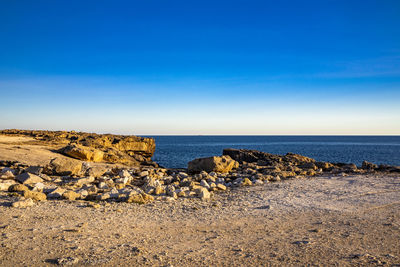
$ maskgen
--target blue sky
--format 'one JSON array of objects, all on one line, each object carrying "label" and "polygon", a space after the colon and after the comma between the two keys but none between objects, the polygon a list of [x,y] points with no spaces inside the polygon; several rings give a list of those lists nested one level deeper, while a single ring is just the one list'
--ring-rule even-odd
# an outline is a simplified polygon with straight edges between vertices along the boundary
[{"label": "blue sky", "polygon": [[327,1],[1,1],[0,6],[0,88],[2,99],[0,106],[0,128],[71,130],[147,135],[168,134],[381,134],[400,135],[400,1]]}]

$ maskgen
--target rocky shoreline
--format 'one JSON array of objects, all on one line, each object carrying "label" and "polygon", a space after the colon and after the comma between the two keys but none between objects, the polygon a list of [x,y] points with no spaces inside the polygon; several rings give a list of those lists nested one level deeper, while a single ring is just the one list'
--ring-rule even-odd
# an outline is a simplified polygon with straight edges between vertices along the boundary
[{"label": "rocky shoreline", "polygon": [[[57,152],[70,158],[55,158],[40,166],[26,164],[16,161],[0,160],[0,191],[6,193],[10,200],[10,207],[23,208],[35,205],[38,201],[53,200],[86,201],[87,205],[99,208],[99,201],[114,202],[122,202],[144,204],[154,201],[166,201],[171,202],[181,198],[208,200],[212,199],[214,194],[222,191],[231,190],[237,187],[259,185],[290,179],[308,178],[325,174],[345,175],[354,174],[387,173],[400,173],[400,166],[379,165],[364,161],[362,165],[340,163],[318,162],[311,158],[291,153],[284,155],[276,155],[253,150],[224,149],[222,156],[196,159],[188,163],[188,169],[165,169],[150,159],[156,149],[154,139],[129,136],[104,135],[70,132],[3,130],[0,134],[8,136],[29,136],[38,142],[54,145]],[[99,167],[93,166],[93,162],[118,163]]]}]

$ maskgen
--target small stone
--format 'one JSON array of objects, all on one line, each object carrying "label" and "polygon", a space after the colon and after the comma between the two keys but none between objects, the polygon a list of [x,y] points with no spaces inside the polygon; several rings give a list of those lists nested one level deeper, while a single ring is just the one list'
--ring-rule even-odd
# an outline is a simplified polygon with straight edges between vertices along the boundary
[{"label": "small stone", "polygon": [[28,188],[28,187],[22,184],[13,184],[15,185],[11,185],[8,190],[10,192],[22,192],[30,190]]},{"label": "small stone", "polygon": [[225,191],[226,190],[226,186],[222,184],[217,184],[216,188],[217,187],[220,191],[221,190]]},{"label": "small stone", "polygon": [[11,186],[17,183],[13,180],[3,180],[0,184],[0,191],[8,191]]},{"label": "small stone", "polygon": [[4,180],[9,179],[14,179],[15,177],[14,173],[8,170],[4,172],[0,175],[0,179],[6,179]]},{"label": "small stone", "polygon": [[206,188],[209,189],[210,189],[210,185],[205,181],[207,180],[201,180],[200,183],[201,186]]},{"label": "small stone", "polygon": [[87,184],[89,184],[95,181],[95,178],[93,177],[88,177],[84,178],[81,178],[76,181],[76,185],[81,186]]},{"label": "small stone", "polygon": [[203,200],[207,200],[210,199],[211,195],[209,191],[206,188],[202,187],[204,188],[197,189],[197,196]]},{"label": "small stone", "polygon": [[50,192],[47,196],[49,198],[53,198],[57,199],[61,198],[64,193],[66,190],[62,188],[58,187],[57,188]]},{"label": "small stone", "polygon": [[143,171],[139,173],[138,176],[140,177],[144,177],[149,175],[149,171]]},{"label": "small stone", "polygon": [[34,201],[30,198],[27,199],[16,201],[12,203],[12,207],[19,208],[25,208],[30,207],[34,205]]},{"label": "small stone", "polygon": [[69,200],[73,201],[81,197],[81,194],[78,193],[71,190],[67,190],[69,191],[65,191],[62,195],[63,198]]},{"label": "small stone", "polygon": [[31,166],[29,167],[28,167],[25,171],[32,174],[39,175],[42,173],[43,169],[43,167],[37,166]]},{"label": "small stone", "polygon": [[20,182],[24,184],[33,184],[41,182],[43,182],[43,179],[36,175],[29,173],[26,172],[19,175],[17,175],[15,179]]},{"label": "small stone", "polygon": [[25,190],[23,196],[28,199],[28,198],[31,199],[38,201],[43,201],[47,199],[46,195],[43,193],[39,192],[35,192],[27,190],[26,192]]},{"label": "small stone", "polygon": [[36,183],[33,187],[32,191],[38,192],[42,192],[45,187],[46,186],[42,183]]},{"label": "small stone", "polygon": [[258,179],[253,183],[256,185],[263,185],[264,183],[262,180]]},{"label": "small stone", "polygon": [[250,179],[246,178],[245,178],[242,183],[242,186],[251,186],[253,184]]},{"label": "small stone", "polygon": [[58,258],[56,261],[57,264],[60,265],[74,265],[78,263],[79,261],[79,259],[78,258],[70,257],[66,257],[64,258]]},{"label": "small stone", "polygon": [[161,186],[157,186],[154,191],[155,195],[159,195],[165,193],[165,189]]}]

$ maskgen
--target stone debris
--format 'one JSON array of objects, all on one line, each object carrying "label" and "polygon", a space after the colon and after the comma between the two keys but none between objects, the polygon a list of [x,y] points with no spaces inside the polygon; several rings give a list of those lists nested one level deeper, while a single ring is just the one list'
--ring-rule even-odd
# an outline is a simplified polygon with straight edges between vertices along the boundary
[{"label": "stone debris", "polygon": [[19,200],[12,203],[12,207],[17,208],[25,208],[30,207],[34,205],[34,201],[30,198],[27,199]]},{"label": "stone debris", "polygon": [[[224,149],[224,156],[204,158],[191,161],[188,165],[188,169],[166,169],[157,165],[125,167],[103,168],[100,176],[87,175],[92,167],[88,163],[73,159],[54,158],[45,168],[38,166],[27,166],[13,162],[7,162],[5,167],[0,166],[0,190],[13,192],[13,196],[19,196],[25,198],[12,203],[13,207],[26,207],[37,201],[64,199],[70,201],[83,200],[87,201],[122,202],[141,204],[146,204],[155,201],[174,201],[180,198],[208,200],[212,199],[214,193],[231,190],[235,187],[261,185],[272,182],[278,182],[282,180],[309,177],[326,173],[347,175],[353,173],[365,173],[381,171],[390,172],[400,172],[400,167],[374,164],[365,161],[359,169],[355,164],[318,162],[310,158],[291,153],[284,155],[277,155],[251,150]],[[96,159],[89,155],[87,158]],[[41,179],[44,175],[47,179]]]}]

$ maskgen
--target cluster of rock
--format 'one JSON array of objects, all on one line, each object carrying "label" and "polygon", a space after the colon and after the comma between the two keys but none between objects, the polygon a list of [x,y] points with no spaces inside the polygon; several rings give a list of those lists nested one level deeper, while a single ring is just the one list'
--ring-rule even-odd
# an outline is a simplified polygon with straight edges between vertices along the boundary
[{"label": "cluster of rock", "polygon": [[144,137],[104,134],[86,133],[71,131],[45,131],[8,129],[0,132],[0,134],[12,136],[27,136],[32,137],[41,142],[59,147],[59,151],[63,154],[76,159],[81,160],[95,162],[99,162],[118,163],[131,166],[136,166],[142,164],[155,164],[150,160],[155,150],[155,140],[152,138],[144,138]]},{"label": "cluster of rock", "polygon": [[[112,201],[144,204],[156,200],[174,201],[179,198],[199,198],[203,200],[210,199],[215,192],[228,190],[233,187],[258,185],[290,178],[298,178],[318,175],[324,173],[363,173],[377,171],[400,172],[400,167],[380,165],[381,166],[366,162],[359,168],[354,164],[336,164],[325,162],[318,162],[311,158],[291,153],[282,156],[251,150],[224,149],[222,156],[197,159],[189,162],[187,170],[161,168],[157,166],[140,166],[121,168],[116,167],[105,170],[101,175],[79,175],[71,173],[62,176],[54,174],[54,166],[27,166],[14,162],[0,162],[0,191],[8,191],[11,196],[21,197],[11,205],[15,207],[25,207],[33,205],[37,201],[43,201],[49,199],[83,200],[90,201]],[[89,164],[85,163],[82,168],[91,169]]]}]

